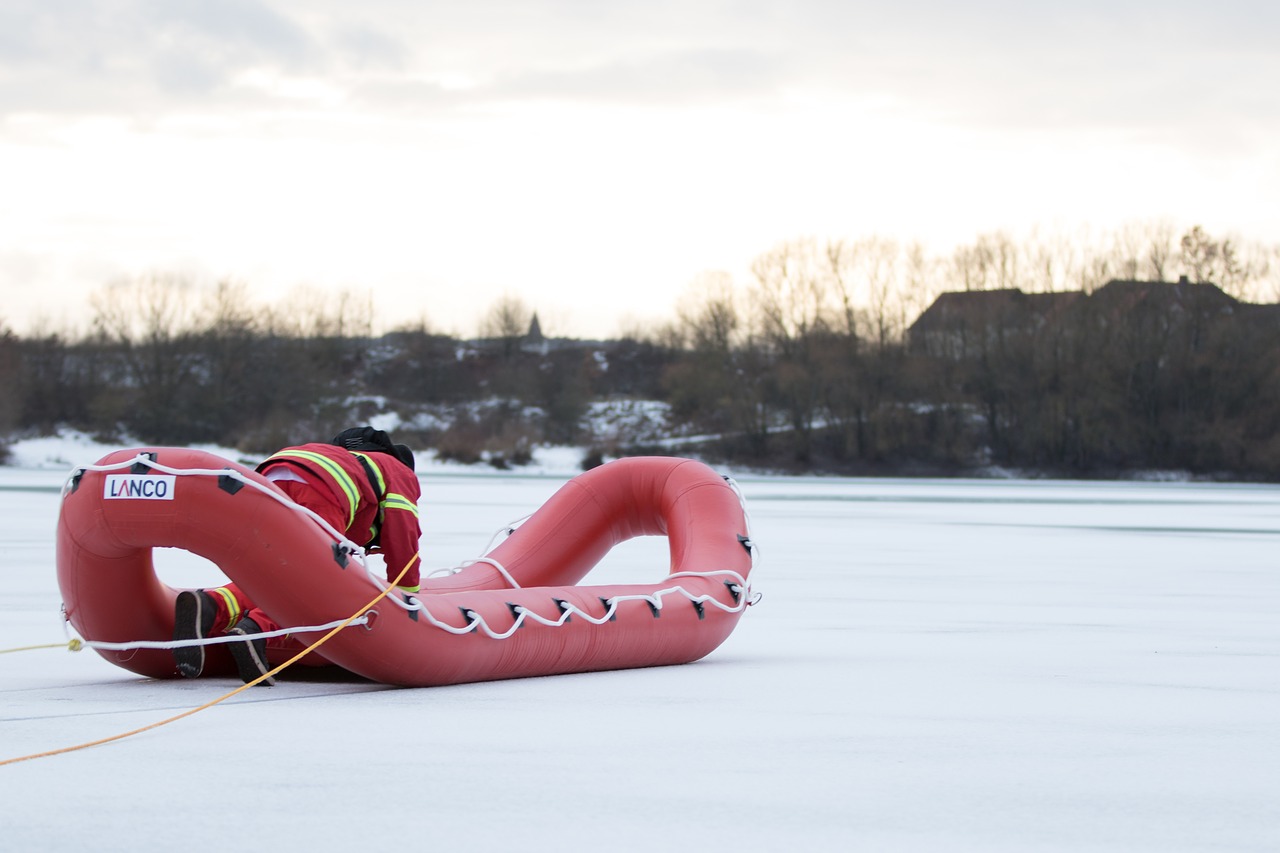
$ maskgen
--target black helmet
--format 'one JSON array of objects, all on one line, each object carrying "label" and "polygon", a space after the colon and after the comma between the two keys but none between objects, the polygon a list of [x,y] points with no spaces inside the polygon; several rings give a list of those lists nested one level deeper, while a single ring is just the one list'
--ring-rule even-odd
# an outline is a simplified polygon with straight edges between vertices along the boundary
[{"label": "black helmet", "polygon": [[407,445],[401,444],[393,444],[393,455],[408,468],[412,471],[415,470],[415,461],[413,453]]},{"label": "black helmet", "polygon": [[350,451],[379,452],[391,455],[412,470],[414,469],[414,457],[412,452],[406,445],[393,443],[386,432],[369,426],[351,428],[344,430],[331,439],[330,443]]}]

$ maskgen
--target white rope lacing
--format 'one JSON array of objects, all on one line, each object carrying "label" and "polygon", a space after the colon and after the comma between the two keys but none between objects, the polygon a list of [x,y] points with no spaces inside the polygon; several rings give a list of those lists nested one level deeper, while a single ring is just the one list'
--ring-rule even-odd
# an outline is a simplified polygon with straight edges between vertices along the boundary
[{"label": "white rope lacing", "polygon": [[[602,625],[613,619],[622,602],[645,601],[655,616],[663,607],[664,597],[678,594],[701,610],[707,603],[727,613],[738,613],[760,601],[760,593],[752,595],[750,586],[742,575],[729,569],[704,572],[681,572],[670,574],[668,578],[727,578],[723,582],[735,601],[731,606],[710,595],[698,595],[677,584],[646,594],[617,595],[605,600],[606,612],[599,618],[566,601],[556,600],[561,613],[553,620],[520,605],[513,605],[514,623],[506,630],[496,630],[475,610],[464,608],[467,624],[461,628],[439,620],[415,595],[387,596],[386,600],[405,610],[420,612],[432,626],[457,636],[479,630],[492,639],[509,639],[527,619],[549,627],[561,627],[575,615],[595,625]],[[288,508],[312,519],[335,541],[342,552],[353,558],[376,588],[385,589],[389,585],[369,568],[364,549],[347,539],[316,513],[233,468],[214,469],[198,468],[187,469],[163,465],[143,451],[131,459],[108,465],[86,465],[75,468],[61,491],[64,499],[72,484],[86,471],[106,472],[130,468],[139,463],[170,475],[228,477],[267,495]],[[102,650],[165,649],[245,641],[245,636],[232,634],[195,640],[169,641],[136,641],[120,643],[80,640],[83,645]],[[487,556],[465,561],[457,566],[434,570],[427,577],[457,574],[470,565],[485,563],[495,568],[512,589],[521,589],[520,585],[501,563]],[[746,533],[743,545],[748,549],[753,570],[758,560],[758,548],[750,534],[750,524],[744,497],[736,482],[726,475],[725,480],[737,496],[742,509]],[[327,631],[344,624],[344,618],[320,625],[291,627],[252,635],[254,639],[265,639],[297,633]],[[499,529],[491,538],[486,553],[500,540],[509,536],[531,515],[527,515]],[[351,622],[349,626],[368,625],[373,619],[367,614]],[[64,633],[69,622],[63,613]]]},{"label": "white rope lacing", "polygon": [[617,595],[603,601],[607,608],[603,616],[594,616],[568,601],[554,599],[561,612],[557,618],[551,619],[521,605],[511,605],[514,621],[508,629],[498,630],[489,625],[481,613],[469,608],[462,608],[468,623],[460,627],[440,620],[415,596],[400,597],[388,596],[387,600],[407,611],[416,611],[424,615],[429,624],[456,636],[479,631],[493,639],[507,639],[528,619],[548,627],[561,627],[574,616],[578,616],[595,625],[603,625],[614,617],[622,603],[630,601],[644,601],[649,605],[655,616],[663,607],[663,598],[677,593],[699,608],[709,604],[727,613],[737,613],[756,603],[759,597],[751,597],[749,585],[739,573],[728,570],[705,572],[686,572],[674,573],[668,577],[709,578],[722,575],[731,578],[723,583],[735,598],[735,604],[727,605],[711,595],[698,595],[679,585],[657,590],[650,594]]},{"label": "white rope lacing", "polygon": [[[613,619],[620,605],[629,601],[645,601],[656,615],[662,609],[664,596],[679,594],[700,609],[708,603],[727,613],[737,613],[759,602],[761,593],[752,594],[751,587],[743,576],[731,570],[702,572],[687,571],[669,574],[669,578],[708,578],[727,575],[730,579],[724,582],[734,599],[734,605],[726,605],[711,595],[697,595],[679,585],[658,590],[650,594],[619,595],[601,601],[607,606],[604,615],[598,617],[588,613],[570,602],[556,599],[561,614],[553,620],[520,605],[512,605],[513,624],[505,630],[496,630],[475,610],[463,609],[468,624],[460,627],[438,620],[417,597],[388,596],[387,600],[404,610],[421,612],[431,625],[452,634],[459,635],[479,631],[494,639],[505,639],[513,635],[527,618],[548,627],[561,627],[575,614],[596,625],[602,625]],[[746,529],[743,544],[749,553],[753,572],[759,557],[759,550],[750,534],[750,521],[744,496],[736,481],[729,476],[722,477],[738,498]],[[482,557],[452,568],[434,571],[429,577],[457,573],[467,566],[482,562],[490,564],[497,569],[514,589],[522,588],[499,562],[487,557]],[[508,536],[530,516],[526,516],[496,532],[486,550],[491,550],[500,536]],[[376,576],[372,576],[375,583],[386,587]]]},{"label": "white rope lacing", "polygon": [[[431,625],[452,634],[469,634],[477,630],[494,639],[508,639],[528,619],[551,628],[559,628],[573,616],[579,616],[595,625],[602,625],[613,619],[623,601],[645,601],[656,615],[661,610],[664,597],[679,594],[699,608],[709,604],[727,613],[740,612],[760,601],[760,593],[751,594],[751,587],[737,571],[723,570],[719,571],[678,571],[667,578],[711,578],[718,575],[728,575],[732,580],[724,583],[733,596],[733,606],[727,605],[712,596],[697,596],[679,585],[656,590],[651,594],[635,594],[604,599],[604,616],[594,616],[569,602],[556,599],[561,615],[552,620],[522,605],[512,605],[511,610],[515,619],[507,630],[495,630],[481,613],[463,607],[468,624],[459,627],[437,619],[416,597],[388,596],[387,600],[403,610],[420,612]],[[753,572],[759,557],[759,549],[751,535],[751,521],[741,487],[731,476],[724,476],[724,480],[737,496],[745,529],[744,546],[750,554]],[[485,562],[499,571],[513,590],[522,588],[501,563],[489,557],[480,557],[449,569],[438,569],[429,574],[429,578],[460,573],[465,567]],[[500,538],[508,537],[531,516],[525,516],[497,530],[485,551],[491,551]],[[374,582],[386,588],[374,575]]]}]

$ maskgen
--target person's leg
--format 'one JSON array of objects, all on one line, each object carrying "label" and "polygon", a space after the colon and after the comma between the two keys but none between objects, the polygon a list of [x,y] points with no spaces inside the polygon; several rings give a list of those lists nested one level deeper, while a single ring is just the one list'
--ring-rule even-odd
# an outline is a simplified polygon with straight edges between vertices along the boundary
[{"label": "person's leg", "polygon": [[[216,616],[216,605],[213,598],[201,590],[187,590],[179,593],[175,603],[173,638],[174,642],[185,642],[199,640],[211,635]],[[173,655],[178,673],[184,677],[193,678],[200,676],[205,666],[206,655],[204,645],[185,645],[173,648]]]},{"label": "person's leg", "polygon": [[[244,636],[246,641],[229,643],[228,648],[236,665],[238,674],[245,683],[251,682],[266,674],[271,668],[266,655],[267,640],[253,636],[260,633],[264,630],[256,623],[251,615],[246,615],[227,634]],[[268,677],[259,683],[266,686],[274,685],[274,678]]]},{"label": "person's leg", "polygon": [[214,599],[216,610],[213,629],[219,633],[228,633],[246,619],[251,619],[259,631],[276,631],[280,626],[260,608],[233,582],[223,586],[204,591]]},{"label": "person's leg", "polygon": [[[277,630],[279,625],[252,602],[234,582],[223,586],[204,590],[189,590],[179,593],[176,601],[173,637],[175,641],[197,640],[232,633],[248,636]],[[265,640],[228,644],[241,676],[247,683],[266,671]],[[205,662],[205,648],[202,644],[177,647],[173,652],[178,672],[185,677],[197,677],[202,673]]]}]

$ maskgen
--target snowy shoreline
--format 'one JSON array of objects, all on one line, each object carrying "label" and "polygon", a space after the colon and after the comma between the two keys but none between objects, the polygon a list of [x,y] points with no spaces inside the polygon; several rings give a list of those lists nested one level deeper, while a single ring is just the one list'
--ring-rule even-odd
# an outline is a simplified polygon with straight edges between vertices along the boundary
[{"label": "snowy shoreline", "polygon": [[[840,480],[864,480],[914,482],[936,480],[963,482],[997,480],[1037,482],[1124,483],[1164,483],[1175,484],[1240,482],[1209,477],[1199,477],[1177,471],[1132,471],[1118,477],[1081,480],[1042,476],[1036,472],[1017,471],[992,467],[966,475],[949,477],[893,475],[877,476],[846,476],[824,473],[788,474],[729,466],[713,465],[720,473],[737,478]],[[70,471],[79,466],[91,464],[109,453],[124,447],[141,445],[103,443],[80,431],[65,430],[56,435],[19,439],[8,445],[8,456],[0,471]],[[532,449],[532,461],[526,465],[498,468],[483,462],[471,464],[439,460],[432,449],[416,450],[416,472],[423,477],[450,475],[484,477],[551,477],[567,479],[583,472],[583,462],[589,453],[585,447],[539,446]],[[253,467],[262,458],[245,454],[233,448],[207,444],[195,444],[189,446]],[[671,455],[682,455],[673,446]]]},{"label": "snowy shoreline", "polygon": [[[0,469],[55,471],[70,471],[76,467],[93,463],[107,454],[125,447],[142,445],[102,443],[82,432],[67,430],[57,435],[22,439],[10,443],[8,460]],[[471,465],[438,460],[434,452],[429,450],[416,453],[416,466],[419,475],[440,474],[462,474],[508,476],[530,475],[571,476],[582,472],[581,463],[586,453],[583,448],[561,447],[541,447],[534,450],[532,463],[517,469],[499,470],[483,463]],[[260,462],[262,457],[250,456],[231,448],[205,444],[192,444],[193,448],[209,452],[229,460],[252,466]]]}]

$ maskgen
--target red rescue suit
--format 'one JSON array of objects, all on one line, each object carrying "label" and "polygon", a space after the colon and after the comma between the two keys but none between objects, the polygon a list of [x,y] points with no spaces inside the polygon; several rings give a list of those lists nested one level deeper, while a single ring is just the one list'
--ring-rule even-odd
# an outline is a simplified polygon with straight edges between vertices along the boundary
[{"label": "red rescue suit", "polygon": [[[389,453],[353,451],[327,443],[313,443],[283,449],[261,463],[257,470],[271,480],[295,502],[311,510],[349,540],[384,558],[389,582],[400,576],[397,586],[407,592],[418,592],[420,583],[419,541],[421,534],[417,505],[422,493],[416,473]],[[281,627],[252,603],[234,583],[208,591],[218,606],[212,634],[224,633],[247,615],[265,632]]]}]

